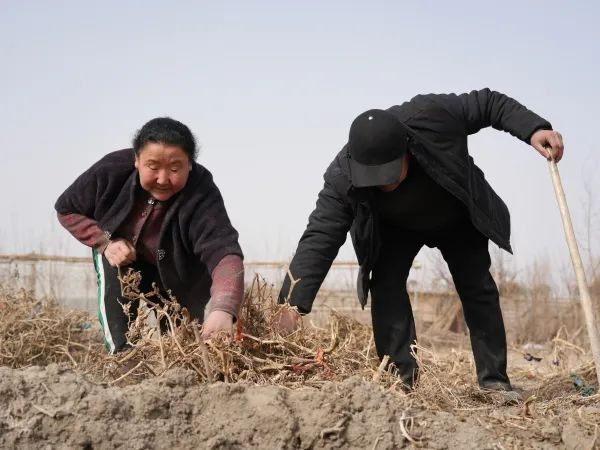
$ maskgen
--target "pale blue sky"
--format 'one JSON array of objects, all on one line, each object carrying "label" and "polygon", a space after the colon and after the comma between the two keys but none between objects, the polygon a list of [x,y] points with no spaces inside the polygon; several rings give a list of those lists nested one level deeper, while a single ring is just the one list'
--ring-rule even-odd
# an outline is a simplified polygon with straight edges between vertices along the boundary
[{"label": "pale blue sky", "polygon": [[[42,249],[50,253],[85,254],[87,250],[62,231],[54,219],[53,204],[57,196],[80,173],[107,152],[128,146],[134,131],[151,117],[168,115],[189,125],[202,145],[200,161],[213,172],[248,259],[287,259],[294,251],[322,183],[322,173],[346,140],[349,123],[366,108],[385,108],[426,92],[461,92],[487,87],[509,94],[552,122],[565,137],[566,153],[559,169],[579,228],[584,178],[588,178],[596,194],[600,188],[596,158],[599,109],[600,8],[597,2],[519,1],[489,2],[414,2],[402,1],[274,2],[38,1],[0,1],[0,110],[3,206],[0,213],[0,252],[22,252]],[[514,260],[519,267],[542,255],[560,263],[568,257],[546,162],[527,146],[505,133],[489,129],[470,139],[471,154],[512,211]],[[340,256],[352,257],[352,250],[346,245]]]}]

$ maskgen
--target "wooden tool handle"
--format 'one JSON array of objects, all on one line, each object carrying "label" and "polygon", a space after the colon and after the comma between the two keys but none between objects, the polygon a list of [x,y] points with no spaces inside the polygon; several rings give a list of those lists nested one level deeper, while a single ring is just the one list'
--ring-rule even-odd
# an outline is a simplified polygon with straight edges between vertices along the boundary
[{"label": "wooden tool handle", "polygon": [[563,225],[565,235],[576,277],[577,281],[581,304],[584,314],[598,381],[600,387],[600,336],[597,328],[591,296],[586,279],[582,261],[578,247],[566,199],[557,165],[553,158],[549,158],[549,167]]}]

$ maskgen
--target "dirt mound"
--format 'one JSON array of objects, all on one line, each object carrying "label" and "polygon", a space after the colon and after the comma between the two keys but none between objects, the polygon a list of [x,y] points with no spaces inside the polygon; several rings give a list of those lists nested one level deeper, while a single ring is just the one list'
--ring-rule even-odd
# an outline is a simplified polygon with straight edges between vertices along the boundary
[{"label": "dirt mound", "polygon": [[170,316],[169,333],[163,333],[149,322],[136,323],[131,330],[133,349],[119,355],[109,355],[101,348],[99,331],[89,317],[32,299],[25,293],[0,295],[0,448],[119,448],[294,449],[351,448],[387,449],[407,447],[476,449],[483,448],[554,448],[585,449],[598,447],[600,412],[595,373],[587,350],[570,342],[566,332],[544,346],[527,349],[512,348],[509,355],[509,374],[514,384],[522,388],[521,395],[483,392],[476,385],[474,365],[467,335],[424,335],[415,348],[421,369],[418,387],[405,394],[398,378],[378,363],[369,327],[334,313],[327,329],[305,327],[290,336],[279,336],[270,324],[278,307],[260,283],[248,291],[245,308],[234,335],[205,341],[198,338],[199,326],[189,321],[175,303],[166,303],[175,313],[153,306],[157,316]]},{"label": "dirt mound", "polygon": [[378,439],[378,448],[399,448],[404,442],[398,423],[403,408],[409,408],[396,399],[385,395],[380,386],[355,378],[340,384],[331,383],[319,390],[311,389],[290,390],[276,386],[248,386],[237,384],[198,385],[195,372],[178,369],[160,378],[121,388],[93,384],[71,371],[54,364],[44,368],[34,367],[22,370],[0,368],[0,393],[3,408],[0,414],[1,448],[33,447],[42,442],[54,447],[112,448],[124,445],[132,449],[177,447],[182,448],[371,448]]},{"label": "dirt mound", "polygon": [[477,408],[449,411],[437,411],[424,408],[413,395],[390,395],[380,385],[354,377],[340,383],[328,382],[319,389],[312,388],[292,389],[270,385],[262,386],[220,383],[198,385],[195,371],[180,369],[169,371],[161,377],[122,387],[95,384],[64,366],[53,364],[46,367],[32,367],[25,369],[0,368],[0,448],[38,448],[42,442],[48,449],[71,448],[103,449],[108,448],[149,449],[153,448],[212,449],[309,449],[332,448],[357,449],[389,449],[410,446],[442,449],[447,448],[475,449],[486,448],[592,448],[594,440],[594,424],[600,420],[600,408],[595,401],[568,409],[552,417],[545,417],[537,413],[523,414],[523,405],[482,405]]}]

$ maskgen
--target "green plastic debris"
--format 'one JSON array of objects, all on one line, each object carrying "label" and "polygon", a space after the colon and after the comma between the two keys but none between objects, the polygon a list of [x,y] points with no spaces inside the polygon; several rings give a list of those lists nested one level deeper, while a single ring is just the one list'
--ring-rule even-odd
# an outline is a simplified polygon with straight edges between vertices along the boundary
[{"label": "green plastic debris", "polygon": [[598,389],[594,386],[590,385],[586,385],[585,380],[577,374],[571,374],[571,379],[573,382],[575,388],[579,394],[583,397],[588,397],[594,395]]}]

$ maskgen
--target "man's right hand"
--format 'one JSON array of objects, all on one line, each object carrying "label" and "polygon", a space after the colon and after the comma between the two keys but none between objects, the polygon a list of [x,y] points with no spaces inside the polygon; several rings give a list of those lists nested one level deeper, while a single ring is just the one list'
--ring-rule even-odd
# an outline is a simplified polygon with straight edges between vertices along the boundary
[{"label": "man's right hand", "polygon": [[135,248],[131,243],[124,239],[117,239],[115,240],[111,240],[105,249],[103,253],[111,266],[116,267],[122,267],[130,264],[136,260],[136,252]]},{"label": "man's right hand", "polygon": [[272,323],[273,326],[278,333],[285,336],[290,334],[297,330],[300,326],[300,322],[301,316],[296,310],[288,307],[283,307],[273,316]]},{"label": "man's right hand", "polygon": [[564,150],[564,145],[562,136],[559,132],[552,130],[537,130],[532,136],[529,143],[544,157],[549,160],[553,159],[557,163],[561,160]]}]

